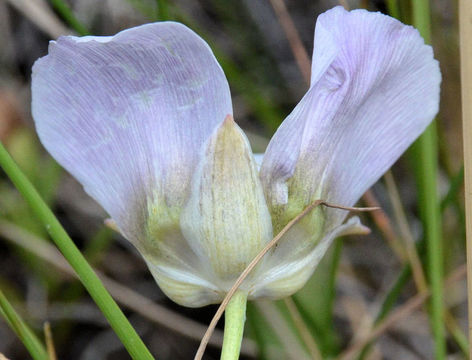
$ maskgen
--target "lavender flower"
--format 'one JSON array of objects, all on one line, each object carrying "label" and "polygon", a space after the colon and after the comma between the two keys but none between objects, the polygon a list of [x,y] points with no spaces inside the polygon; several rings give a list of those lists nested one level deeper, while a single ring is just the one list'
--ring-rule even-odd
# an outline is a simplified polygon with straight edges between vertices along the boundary
[{"label": "lavender flower", "polygon": [[[208,46],[198,35],[179,23],[165,22],[144,25],[123,31],[112,37],[62,37],[50,44],[48,55],[38,60],[33,69],[33,114],[41,141],[55,159],[82,183],[86,191],[109,213],[121,232],[140,252],[162,290],[177,303],[194,307],[221,301],[233,282],[264,245],[306,206],[318,198],[349,207],[384,173],[425,129],[438,111],[440,75],[438,63],[416,30],[382,14],[337,7],[319,16],[316,24],[310,89],[278,130],[268,146],[259,171],[246,137],[233,120],[230,91],[224,74]],[[251,299],[261,297],[278,298],[290,295],[303,286],[334,238],[341,235],[367,231],[355,217],[344,222],[347,211],[318,207],[288,232],[277,246],[269,252],[241,287]]]}]

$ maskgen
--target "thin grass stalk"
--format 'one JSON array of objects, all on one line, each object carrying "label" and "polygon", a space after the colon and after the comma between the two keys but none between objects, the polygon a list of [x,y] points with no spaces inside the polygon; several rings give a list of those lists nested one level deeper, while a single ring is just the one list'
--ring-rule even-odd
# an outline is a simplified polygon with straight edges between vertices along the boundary
[{"label": "thin grass stalk", "polygon": [[263,316],[256,308],[255,301],[252,301],[247,303],[247,317],[248,331],[257,345],[257,353],[254,357],[261,360],[270,360],[273,353],[281,354],[285,354],[285,352],[276,335],[271,329],[269,325]]},{"label": "thin grass stalk", "polygon": [[468,298],[469,334],[469,344],[472,344],[472,330],[471,326],[472,322],[472,145],[471,141],[472,137],[472,44],[471,40],[472,36],[472,2],[469,0],[459,0],[459,7],[460,46],[461,62],[462,103],[463,125],[464,162],[465,182],[466,223],[467,243],[467,266]]},{"label": "thin grass stalk", "polygon": [[85,26],[77,19],[68,5],[62,0],[49,0],[53,7],[68,24],[71,28],[75,30],[80,36],[89,35],[89,33]]},{"label": "thin grass stalk", "polygon": [[408,261],[411,266],[413,276],[418,292],[426,291],[428,287],[424,273],[422,264],[415,245],[415,241],[411,230],[409,226],[405,212],[401,201],[399,192],[394,179],[392,172],[388,171],[384,177],[387,188],[387,191],[390,198],[397,224],[398,224],[403,240],[403,245],[408,258]]},{"label": "thin grass stalk", "polygon": [[[375,339],[377,338],[392,327],[397,323],[404,319],[413,312],[418,310],[428,298],[431,294],[429,291],[424,293],[419,293],[412,297],[404,304],[386,317],[384,321],[377,326],[375,326],[369,334],[350,346],[336,359],[339,360],[350,360],[355,358],[359,351]],[[455,269],[445,280],[445,284],[446,288],[463,278],[466,274],[466,265],[464,264]]]},{"label": "thin grass stalk", "polygon": [[311,61],[298,33],[292,18],[287,9],[284,0],[269,0],[277,16],[279,22],[285,33],[298,67],[305,81],[308,85],[310,84],[311,68]]},{"label": "thin grass stalk", "polygon": [[44,328],[44,332],[47,351],[49,360],[57,360],[57,356],[54,344],[52,332],[51,327],[49,322],[45,322],[43,328]]},{"label": "thin grass stalk", "polygon": [[[388,314],[394,307],[404,288],[411,276],[411,268],[409,264],[405,264],[400,273],[390,289],[387,293],[374,320],[374,325],[377,326]],[[363,360],[369,352],[372,346],[372,342],[370,342],[364,346],[358,358],[359,360]]]},{"label": "thin grass stalk", "polygon": [[68,34],[70,33],[69,28],[62,23],[62,22],[47,5],[41,1],[21,0],[7,0],[8,3],[28,19],[43,32],[53,38]]},{"label": "thin grass stalk", "polygon": [[[411,267],[413,275],[418,292],[424,292],[428,290],[428,287],[419,254],[409,225],[406,216],[394,178],[390,171],[386,173],[384,178],[394,211],[397,223],[400,228],[408,256],[409,263]],[[444,308],[444,318],[447,329],[463,352],[465,348],[463,339],[465,335],[463,334],[461,329],[456,325],[453,317],[447,308]],[[443,208],[442,206],[443,202],[441,200],[441,214]],[[451,184],[451,188],[455,185]]]},{"label": "thin grass stalk", "polygon": [[461,327],[453,316],[450,312],[445,312],[445,321],[446,327],[451,334],[457,344],[466,358],[469,356],[470,350],[467,335],[462,331]]},{"label": "thin grass stalk", "polygon": [[[422,209],[423,221],[427,245],[428,272],[431,292],[430,313],[430,318],[435,344],[435,359],[440,360],[446,359],[446,344],[444,322],[443,266],[440,203],[437,191],[437,168],[438,164],[437,131],[435,122],[433,122],[417,142],[418,155],[417,160],[420,205]],[[431,40],[430,9],[428,0],[414,0],[411,2],[413,13],[413,23],[428,44]]]},{"label": "thin grass stalk", "polygon": [[69,236],[34,187],[18,167],[0,142],[0,164],[15,186],[25,199],[33,211],[44,226],[64,256],[75,271],[83,284],[100,309],[127,350],[133,359],[146,360],[154,359],[153,357],[118,306]]},{"label": "thin grass stalk", "polygon": [[303,318],[298,309],[296,304],[292,298],[293,297],[286,297],[283,301],[294,324],[304,344],[308,350],[312,359],[313,360],[322,360],[322,355]]},{"label": "thin grass stalk", "polygon": [[[402,263],[406,262],[407,258],[401,242],[399,238],[396,234],[392,226],[392,222],[388,215],[382,209],[379,211],[371,214],[372,219],[386,241],[388,245],[396,256]],[[362,200],[365,205],[370,207],[374,206],[381,207],[379,201],[375,197],[372,191],[370,190],[363,195]]]},{"label": "thin grass stalk", "polygon": [[387,0],[386,3],[388,12],[392,17],[399,18],[400,16],[400,10],[398,2],[398,0]]},{"label": "thin grass stalk", "polygon": [[450,180],[449,189],[446,195],[441,202],[441,210],[444,211],[448,206],[453,205],[457,202],[458,194],[461,191],[464,179],[464,164],[458,171]]},{"label": "thin grass stalk", "polygon": [[280,312],[277,307],[273,302],[265,300],[255,301],[255,305],[258,310],[263,316],[277,337],[286,352],[286,355],[289,359],[306,360],[310,359],[310,357],[305,349],[299,341],[299,340]]},{"label": "thin grass stalk", "polygon": [[[406,263],[403,267],[391,288],[387,293],[376,316],[374,325],[377,325],[384,319],[393,308],[405,286],[410,278],[411,274],[411,268],[409,263]],[[457,197],[462,185],[462,181],[464,174],[464,169],[463,166],[453,178],[452,178],[448,192],[441,202],[441,212],[444,212],[446,208],[454,203],[454,201]],[[464,353],[468,353],[468,347],[467,337],[464,339],[458,328],[452,328],[450,325],[451,323],[448,318],[450,315],[447,311],[445,314],[445,323],[456,342]],[[364,359],[370,348],[370,343],[362,351],[358,359]],[[424,239],[418,242],[416,252],[423,252],[422,247],[424,247]],[[366,203],[370,206],[374,205],[374,203]]]},{"label": "thin grass stalk", "polygon": [[20,339],[34,360],[48,360],[49,358],[44,346],[19,315],[14,309],[0,289],[0,315],[4,317],[7,323]]}]

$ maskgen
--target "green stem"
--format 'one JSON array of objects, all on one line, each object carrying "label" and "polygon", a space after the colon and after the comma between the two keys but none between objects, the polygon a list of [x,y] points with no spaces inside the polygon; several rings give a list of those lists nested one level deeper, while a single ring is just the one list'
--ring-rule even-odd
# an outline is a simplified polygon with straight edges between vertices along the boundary
[{"label": "green stem", "polygon": [[228,304],[225,311],[225,321],[223,347],[221,355],[221,360],[237,360],[239,357],[244,328],[244,324],[246,319],[246,312],[247,294],[240,292],[236,292]]},{"label": "green stem", "polygon": [[78,34],[82,36],[89,35],[89,33],[85,26],[77,19],[67,3],[62,0],[50,0],[50,2],[54,8],[62,17]]},{"label": "green stem", "polygon": [[[438,161],[437,136],[437,130],[434,122],[429,127],[421,137],[418,142],[419,150],[418,168],[419,174],[419,189],[422,202],[422,213],[427,245],[428,271],[431,293],[431,305],[430,310],[431,324],[435,341],[435,359],[441,360],[446,358],[446,344],[443,312],[443,272],[441,224],[440,203],[437,191],[437,166]],[[414,0],[411,2],[413,13],[413,23],[425,40],[426,43],[430,43],[431,37],[430,14],[429,0]]]},{"label": "green stem", "polygon": [[[440,203],[437,188],[437,181],[438,151],[437,147],[438,139],[436,125],[434,121],[428,128],[418,141],[419,151],[420,191],[420,195],[423,201],[423,220],[427,244],[428,270],[431,292],[431,322],[435,343],[435,355],[437,360],[441,360],[446,358],[446,342],[444,324],[443,283],[443,275],[441,223],[441,214]],[[413,18],[413,24],[419,31],[427,43],[431,43],[431,33],[429,0],[412,0]]]},{"label": "green stem", "polygon": [[158,13],[157,14],[159,19],[157,20],[161,21],[165,21],[170,20],[169,11],[169,6],[166,0],[156,0],[158,9]]},{"label": "green stem", "polygon": [[435,340],[435,349],[436,359],[445,359],[446,355],[445,332],[443,318],[443,258],[442,260],[443,249],[441,235],[441,229],[440,206],[437,195],[437,180],[435,174],[437,170],[436,156],[436,130],[433,124],[422,137],[419,142],[422,156],[423,170],[421,180],[421,188],[423,188],[424,210],[423,208],[425,230],[427,245],[428,272],[431,292],[431,323]]},{"label": "green stem", "polygon": [[387,0],[386,2],[389,15],[398,19],[400,18],[400,11],[398,3],[398,0]]},{"label": "green stem", "polygon": [[5,319],[8,324],[11,328],[17,335],[25,346],[30,354],[34,360],[48,360],[49,357],[43,345],[40,341],[36,336],[16,312],[0,289],[0,313]]},{"label": "green stem", "polygon": [[123,344],[133,359],[151,360],[153,357],[109,293],[108,292],[74,243],[34,187],[18,167],[0,142],[0,165],[23,196],[36,215],[43,224],[55,243],[69,263],[76,272],[79,278],[100,309]]}]

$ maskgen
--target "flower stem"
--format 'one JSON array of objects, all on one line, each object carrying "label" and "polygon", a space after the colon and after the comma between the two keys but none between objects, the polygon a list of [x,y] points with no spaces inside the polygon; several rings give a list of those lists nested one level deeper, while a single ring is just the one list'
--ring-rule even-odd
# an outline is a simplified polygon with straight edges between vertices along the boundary
[{"label": "flower stem", "polygon": [[242,338],[243,337],[244,325],[246,318],[246,313],[247,295],[243,292],[239,291],[234,294],[225,310],[225,322],[223,346],[221,356],[221,360],[237,360],[239,357]]}]

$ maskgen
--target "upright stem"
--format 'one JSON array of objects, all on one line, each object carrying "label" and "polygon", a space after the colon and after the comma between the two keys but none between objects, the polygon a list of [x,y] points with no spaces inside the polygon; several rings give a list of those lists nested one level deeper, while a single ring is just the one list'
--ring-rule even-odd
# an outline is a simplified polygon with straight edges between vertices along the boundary
[{"label": "upright stem", "polygon": [[[444,323],[443,279],[442,238],[442,234],[440,206],[440,202],[437,191],[437,161],[438,163],[437,147],[438,137],[435,123],[433,122],[418,140],[419,152],[418,173],[420,174],[419,179],[419,194],[423,212],[423,220],[427,244],[428,265],[428,269],[431,293],[431,323],[435,341],[435,359],[442,360],[446,358],[446,347]],[[426,43],[430,43],[431,38],[430,15],[429,0],[412,0],[413,18],[413,24],[424,38]]]},{"label": "upright stem", "polygon": [[48,360],[48,355],[42,343],[41,342],[26,324],[14,309],[0,289],[0,314],[11,328],[15,332],[27,349],[34,360]]},{"label": "upright stem", "polygon": [[246,319],[246,313],[247,295],[243,292],[239,291],[234,294],[225,310],[225,322],[223,346],[221,356],[221,360],[237,360],[239,357],[244,328],[244,324]]},{"label": "upright stem", "polygon": [[0,165],[18,190],[23,196],[35,214],[45,227],[55,243],[76,273],[80,280],[96,303],[127,350],[133,359],[138,360],[153,360],[153,357],[127,319],[93,270],[52,212],[34,187],[19,168],[0,142]]}]

